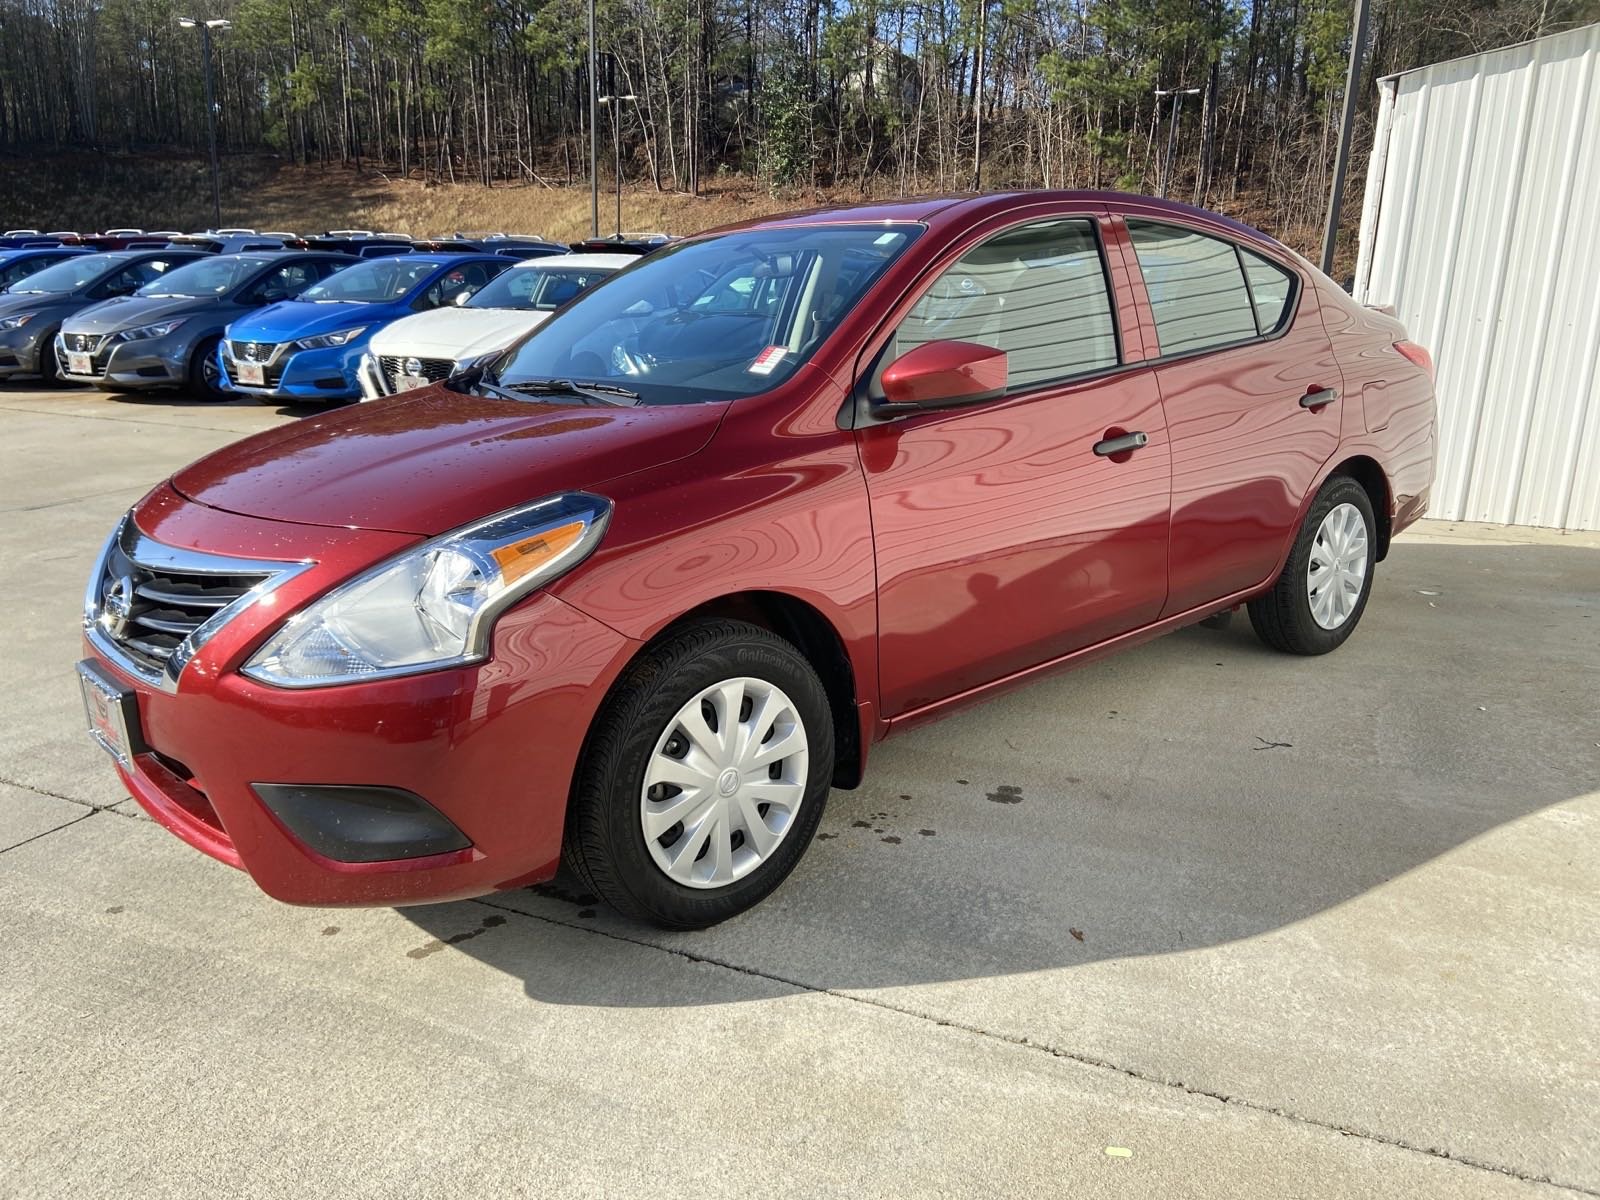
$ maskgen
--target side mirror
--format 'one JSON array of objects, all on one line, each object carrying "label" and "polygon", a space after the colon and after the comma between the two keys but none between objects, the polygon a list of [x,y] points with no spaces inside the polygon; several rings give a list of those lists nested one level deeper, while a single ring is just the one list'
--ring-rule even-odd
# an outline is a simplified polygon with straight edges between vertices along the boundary
[{"label": "side mirror", "polygon": [[460,307],[464,306],[474,293],[470,290],[463,290],[456,293],[450,302],[455,306]]},{"label": "side mirror", "polygon": [[971,342],[942,340],[922,344],[896,359],[883,370],[881,381],[886,403],[878,407],[891,412],[940,409],[976,403],[1002,396],[1007,388],[1008,359],[1005,351]]}]

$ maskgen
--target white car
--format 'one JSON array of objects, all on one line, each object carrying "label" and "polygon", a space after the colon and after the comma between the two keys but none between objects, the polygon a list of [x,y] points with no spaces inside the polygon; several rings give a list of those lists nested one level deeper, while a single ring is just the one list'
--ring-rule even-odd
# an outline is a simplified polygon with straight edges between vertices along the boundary
[{"label": "white car", "polygon": [[607,276],[639,260],[633,254],[566,254],[520,262],[456,305],[439,308],[400,319],[376,332],[358,369],[364,400],[376,399],[443,380],[460,364],[505,348],[548,318],[556,309]]}]

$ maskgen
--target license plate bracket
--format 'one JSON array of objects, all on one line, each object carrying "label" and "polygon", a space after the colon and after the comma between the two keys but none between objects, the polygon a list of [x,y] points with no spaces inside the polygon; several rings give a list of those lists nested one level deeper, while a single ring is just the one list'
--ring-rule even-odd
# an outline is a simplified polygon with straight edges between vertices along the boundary
[{"label": "license plate bracket", "polygon": [[90,354],[82,352],[67,352],[67,374],[87,376],[93,374],[92,358]]},{"label": "license plate bracket", "polygon": [[430,382],[426,377],[406,374],[402,374],[395,377],[396,392],[403,392],[429,386]]},{"label": "license plate bracket", "polygon": [[265,386],[265,365],[260,363],[242,362],[236,362],[237,382],[247,386]]},{"label": "license plate bracket", "polygon": [[126,769],[131,769],[133,757],[147,749],[141,737],[136,693],[122,687],[91,660],[78,662],[77,667],[89,736],[116,761]]}]

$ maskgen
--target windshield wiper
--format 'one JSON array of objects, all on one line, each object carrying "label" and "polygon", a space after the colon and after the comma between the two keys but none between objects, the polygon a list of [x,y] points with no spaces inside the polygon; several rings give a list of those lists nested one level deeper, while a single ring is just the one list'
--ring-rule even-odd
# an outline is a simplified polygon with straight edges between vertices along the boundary
[{"label": "windshield wiper", "polygon": [[581,397],[595,402],[613,405],[625,401],[630,405],[641,398],[638,392],[616,385],[599,382],[586,382],[553,378],[507,383],[498,383],[498,388],[528,396],[565,395]]}]

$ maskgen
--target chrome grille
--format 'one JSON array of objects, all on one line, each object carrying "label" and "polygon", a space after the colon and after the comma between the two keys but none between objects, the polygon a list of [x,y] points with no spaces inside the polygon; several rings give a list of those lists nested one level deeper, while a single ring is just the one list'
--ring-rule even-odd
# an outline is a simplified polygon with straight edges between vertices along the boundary
[{"label": "chrome grille", "polygon": [[170,688],[190,657],[215,630],[254,600],[303,568],[301,564],[257,562],[186,551],[149,540],[127,518],[109,543],[89,587],[85,605],[85,628],[93,642],[136,674]]},{"label": "chrome grille", "polygon": [[455,367],[455,360],[440,358],[423,358],[412,356],[379,356],[378,363],[386,386],[392,392],[398,390],[398,378],[403,375],[412,375],[426,378],[430,383],[438,382],[448,377]]},{"label": "chrome grille", "polygon": [[[288,344],[265,343],[231,340],[225,343],[226,357],[235,363],[244,362],[263,365],[264,369],[264,387],[271,388],[278,386],[282,378],[286,363],[286,356],[281,353],[289,348]],[[229,366],[228,373],[233,384],[239,386],[237,371]]]},{"label": "chrome grille", "polygon": [[229,344],[232,355],[237,360],[242,361],[266,363],[274,357],[278,348],[278,344],[232,340]]}]

